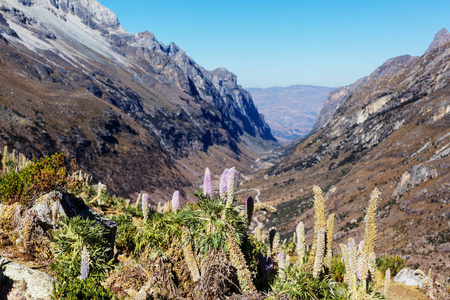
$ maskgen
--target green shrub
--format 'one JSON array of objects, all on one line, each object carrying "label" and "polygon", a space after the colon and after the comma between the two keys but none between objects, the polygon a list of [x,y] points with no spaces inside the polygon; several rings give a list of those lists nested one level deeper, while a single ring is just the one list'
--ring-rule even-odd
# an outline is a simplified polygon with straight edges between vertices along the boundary
[{"label": "green shrub", "polygon": [[382,257],[377,257],[376,260],[377,267],[381,272],[384,275],[387,269],[390,269],[390,273],[392,277],[396,276],[398,272],[402,269],[406,267],[406,263],[405,263],[404,259],[398,256],[388,256],[386,255]]},{"label": "green shrub", "polygon": [[104,227],[91,220],[82,218],[79,216],[72,218],[63,220],[59,225],[59,229],[54,232],[53,249],[55,256],[55,262],[52,269],[61,275],[67,278],[74,278],[80,275],[81,252],[85,245],[90,255],[90,274],[94,277],[103,277],[104,273],[110,269],[110,264],[107,259],[107,253],[109,250],[109,243],[105,238],[107,231]]},{"label": "green shrub", "polygon": [[127,214],[119,215],[111,219],[117,223],[116,244],[116,248],[122,252],[129,255],[134,252],[136,246],[135,242],[135,238],[137,231],[136,227],[133,223],[133,220],[131,216]]},{"label": "green shrub", "polygon": [[175,212],[164,213],[160,213],[150,209],[146,221],[139,229],[135,239],[136,243],[136,249],[135,253],[139,255],[149,248],[153,248],[163,252],[167,251],[174,243],[183,246],[181,241],[182,231],[182,227],[186,226],[191,234],[190,241],[195,251],[205,255],[212,249],[219,250],[226,250],[226,230],[230,229],[241,245],[246,234],[247,227],[246,216],[241,213],[242,207],[239,208],[234,205],[226,206],[225,202],[218,198],[209,199],[209,196],[204,196],[200,192],[196,194],[198,201],[196,204],[187,203],[186,207]]},{"label": "green shrub", "polygon": [[289,267],[285,269],[285,279],[281,279],[278,277],[271,286],[272,290],[271,295],[268,299],[278,299],[278,297],[292,299],[340,299],[337,295],[337,283],[331,278],[322,274],[317,279],[309,272],[303,272],[290,265]]},{"label": "green shrub", "polygon": [[68,174],[65,167],[63,166],[65,158],[64,154],[55,154],[49,157],[45,157],[38,160],[34,159],[32,163],[16,173],[15,171],[11,171],[0,177],[0,201],[10,204],[18,202],[27,206],[31,197],[38,196],[43,193],[47,193],[54,190],[65,191],[67,188],[67,182]]},{"label": "green shrub", "polygon": [[58,276],[57,279],[53,283],[53,292],[52,299],[57,300],[63,299],[66,300],[91,300],[89,299],[103,300],[118,299],[117,296],[113,295],[110,290],[105,288],[100,284],[100,280],[95,277],[89,277],[85,280],[78,278],[69,278],[62,276]]},{"label": "green shrub", "polygon": [[344,281],[344,277],[346,273],[345,264],[340,254],[332,258],[331,275],[334,280],[341,283]]}]

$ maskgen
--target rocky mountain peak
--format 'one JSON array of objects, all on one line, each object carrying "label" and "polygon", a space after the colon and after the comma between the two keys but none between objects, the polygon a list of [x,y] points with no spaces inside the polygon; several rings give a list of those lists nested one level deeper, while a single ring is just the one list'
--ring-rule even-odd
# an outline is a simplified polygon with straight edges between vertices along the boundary
[{"label": "rocky mountain peak", "polygon": [[118,30],[123,31],[115,14],[109,9],[105,7],[95,0],[2,0],[0,2],[2,6],[21,9],[26,7],[41,8],[57,13],[61,17],[65,17],[69,14],[79,17],[83,23],[94,29],[99,30],[103,33],[107,33],[112,30],[114,31]]},{"label": "rocky mountain peak", "polygon": [[450,42],[450,33],[444,28],[442,28],[435,36],[433,41],[430,45],[426,52],[427,53],[445,44]]},{"label": "rocky mountain peak", "polygon": [[228,83],[233,85],[237,85],[237,76],[225,68],[218,68],[212,71],[213,76],[217,76],[223,83]]}]

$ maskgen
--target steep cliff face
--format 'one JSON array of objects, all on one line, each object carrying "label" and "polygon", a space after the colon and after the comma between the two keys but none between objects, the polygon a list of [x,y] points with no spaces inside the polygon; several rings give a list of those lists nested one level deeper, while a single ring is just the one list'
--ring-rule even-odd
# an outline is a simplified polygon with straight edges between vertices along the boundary
[{"label": "steep cliff face", "polygon": [[312,229],[311,190],[313,185],[320,185],[327,193],[326,209],[336,214],[337,222],[335,239],[337,245],[351,237],[361,240],[364,230],[363,218],[371,191],[378,186],[382,195],[378,211],[378,253],[401,254],[408,263],[426,270],[430,267],[442,276],[439,280],[444,281],[449,274],[448,247],[449,194],[450,178],[449,166],[450,128],[450,43],[437,46],[420,57],[405,56],[391,59],[369,76],[348,87],[334,93],[335,98],[328,102],[335,106],[327,112],[333,115],[328,119],[324,118],[323,125],[293,150],[283,162],[274,167],[266,178],[262,177],[252,182],[261,186],[261,194],[270,202],[279,204],[279,215],[268,221],[268,227],[275,225],[288,235],[300,220]]},{"label": "steep cliff face", "polygon": [[166,184],[168,189],[182,188],[197,178],[206,164],[203,156],[216,152],[209,163],[221,169],[224,161],[246,167],[245,163],[253,160],[252,143],[275,143],[270,129],[256,109],[250,95],[239,86],[235,75],[223,69],[208,71],[197,64],[173,43],[167,46],[157,41],[152,33],[147,32],[131,35],[122,28],[114,13],[93,0],[0,0],[0,100],[5,116],[0,122],[1,145],[7,144],[30,155],[42,155],[61,150],[78,160],[81,166],[93,171],[96,179],[106,180],[113,192],[125,195],[145,189],[154,192]]}]

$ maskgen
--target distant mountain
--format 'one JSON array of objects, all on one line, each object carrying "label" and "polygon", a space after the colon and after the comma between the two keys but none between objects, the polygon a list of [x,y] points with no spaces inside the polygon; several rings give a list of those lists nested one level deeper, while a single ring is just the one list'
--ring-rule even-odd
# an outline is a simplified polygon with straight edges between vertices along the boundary
[{"label": "distant mountain", "polygon": [[[433,43],[433,47],[420,57],[403,56],[390,59],[370,75],[349,86],[340,88],[330,94],[311,135],[295,147],[282,162],[272,168],[268,174],[261,174],[248,184],[259,189],[260,200],[278,205],[278,215],[266,220],[259,220],[268,228],[276,225],[286,238],[292,236],[295,227],[301,219],[307,228],[313,228],[312,185],[319,185],[326,191],[326,210],[336,214],[334,245],[337,252],[339,243],[345,243],[350,236],[361,241],[364,230],[364,216],[370,194],[377,186],[382,196],[378,206],[377,223],[378,238],[376,251],[380,255],[385,253],[399,255],[406,259],[408,265],[425,270],[432,268],[433,274],[439,274],[441,282],[445,282],[450,270],[448,256],[449,243],[450,159],[450,43],[438,37],[441,43]],[[306,238],[311,241],[312,229]]]},{"label": "distant mountain", "polygon": [[30,156],[40,156],[60,151],[77,160],[82,168],[93,171],[94,179],[104,181],[112,192],[125,196],[135,192],[146,191],[156,200],[171,192],[199,182],[205,165],[218,169],[234,164],[242,168],[254,160],[253,145],[275,142],[270,129],[256,108],[249,93],[238,85],[236,76],[225,69],[208,71],[197,64],[181,49],[174,44],[163,45],[149,32],[129,34],[121,26],[114,13],[94,0],[0,0],[0,146],[6,145]]},{"label": "distant mountain", "polygon": [[290,87],[254,88],[247,89],[252,95],[254,101],[260,112],[264,115],[267,122],[270,126],[275,137],[282,142],[286,142],[304,136],[310,131],[317,116],[324,103],[327,96],[334,88],[304,85],[295,85]]}]

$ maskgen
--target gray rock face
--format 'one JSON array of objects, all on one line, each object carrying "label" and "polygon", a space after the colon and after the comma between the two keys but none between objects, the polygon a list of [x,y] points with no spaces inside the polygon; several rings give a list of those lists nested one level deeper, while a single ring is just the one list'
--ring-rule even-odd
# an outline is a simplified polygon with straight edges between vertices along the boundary
[{"label": "gray rock face", "polygon": [[52,294],[52,282],[55,280],[50,276],[40,271],[34,270],[18,263],[12,262],[0,257],[0,292],[8,292],[8,295],[3,294],[1,299],[16,300],[20,299],[33,300],[40,300],[49,299]]},{"label": "gray rock face", "polygon": [[433,41],[430,45],[426,52],[426,53],[430,52],[439,47],[445,44],[450,42],[450,33],[444,28],[442,28],[435,36],[434,40]]},{"label": "gray rock face", "polygon": [[330,123],[332,117],[342,104],[350,98],[356,89],[363,88],[375,80],[387,75],[397,72],[403,68],[409,67],[407,66],[416,60],[416,57],[406,55],[393,58],[388,60],[381,66],[376,69],[371,75],[362,78],[348,86],[341,87],[330,93],[326,100],[324,105],[312,128],[311,133],[315,133]]},{"label": "gray rock face", "polygon": [[425,278],[423,274],[417,271],[408,268],[404,268],[397,274],[393,280],[395,282],[402,283],[408,286],[412,286],[421,287],[423,286],[423,281]]}]

